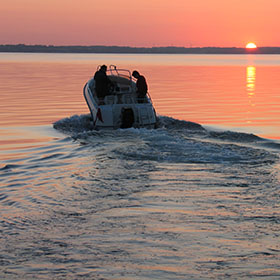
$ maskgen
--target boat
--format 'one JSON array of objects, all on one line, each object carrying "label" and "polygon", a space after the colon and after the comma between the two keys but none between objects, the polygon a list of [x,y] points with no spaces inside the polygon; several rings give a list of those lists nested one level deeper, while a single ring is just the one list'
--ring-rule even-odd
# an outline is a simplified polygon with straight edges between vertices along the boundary
[{"label": "boat", "polygon": [[[112,83],[112,87],[109,90],[109,95],[106,95],[103,100],[97,97],[94,78],[91,78],[85,85],[83,91],[84,97],[88,106],[93,121],[94,129],[110,128],[112,129],[125,128],[155,128],[157,120],[156,113],[149,92],[141,101],[137,96],[136,89],[136,81],[132,76],[130,71],[126,69],[120,69],[111,64],[107,70],[107,75]],[[99,66],[97,70],[101,67]]]}]

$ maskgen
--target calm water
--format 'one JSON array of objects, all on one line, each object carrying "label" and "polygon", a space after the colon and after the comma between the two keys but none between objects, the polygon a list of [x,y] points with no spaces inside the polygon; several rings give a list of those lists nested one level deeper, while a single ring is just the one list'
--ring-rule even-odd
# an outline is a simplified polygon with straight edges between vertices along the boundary
[{"label": "calm water", "polygon": [[[280,186],[280,128],[280,56],[195,55],[25,54],[1,54],[0,59],[0,203],[1,207],[0,232],[0,279],[280,279]],[[159,119],[159,128],[155,130],[133,129],[110,131],[92,131],[87,107],[82,95],[83,85],[95,71],[97,66],[104,63],[138,70],[146,76],[151,94]]]}]

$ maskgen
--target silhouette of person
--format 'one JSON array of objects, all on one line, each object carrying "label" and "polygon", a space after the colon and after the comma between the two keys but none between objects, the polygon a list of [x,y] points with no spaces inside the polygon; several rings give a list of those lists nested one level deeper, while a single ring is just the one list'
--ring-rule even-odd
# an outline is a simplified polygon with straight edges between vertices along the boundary
[{"label": "silhouette of person", "polygon": [[148,90],[148,88],[145,77],[142,75],[140,75],[138,71],[134,70],[132,74],[133,77],[137,79],[136,83],[138,98],[138,103],[144,103],[145,98]]},{"label": "silhouette of person", "polygon": [[108,77],[106,73],[107,69],[107,67],[106,65],[102,65],[98,71],[97,70],[94,76],[95,84],[95,88],[97,95],[98,98],[105,99],[103,98],[107,95],[109,95],[109,86],[113,84],[112,83]]}]

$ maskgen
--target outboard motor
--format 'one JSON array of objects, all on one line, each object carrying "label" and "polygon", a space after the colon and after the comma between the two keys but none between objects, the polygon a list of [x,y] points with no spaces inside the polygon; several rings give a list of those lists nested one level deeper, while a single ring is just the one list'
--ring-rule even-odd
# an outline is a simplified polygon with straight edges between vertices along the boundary
[{"label": "outboard motor", "polygon": [[133,126],[134,120],[134,113],[132,109],[133,108],[124,108],[122,109],[121,122],[121,126],[119,127],[124,128],[129,128]]}]

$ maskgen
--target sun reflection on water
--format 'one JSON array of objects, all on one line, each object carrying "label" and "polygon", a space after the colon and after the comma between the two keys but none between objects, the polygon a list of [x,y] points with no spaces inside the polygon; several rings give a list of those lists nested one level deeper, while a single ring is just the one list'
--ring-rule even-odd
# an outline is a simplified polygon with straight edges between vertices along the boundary
[{"label": "sun reflection on water", "polygon": [[247,69],[247,77],[246,75],[247,81],[247,91],[249,96],[253,96],[255,93],[255,88],[256,72],[256,68],[253,66],[248,66]]},{"label": "sun reflection on water", "polygon": [[[249,108],[247,114],[251,114],[251,111],[252,107],[255,107],[255,103],[253,102],[253,98],[255,94],[255,90],[256,74],[256,68],[253,66],[247,66],[246,71],[246,87],[249,100],[248,99],[249,104]],[[252,123],[249,116],[246,117],[248,118],[246,122],[248,123]]]}]

